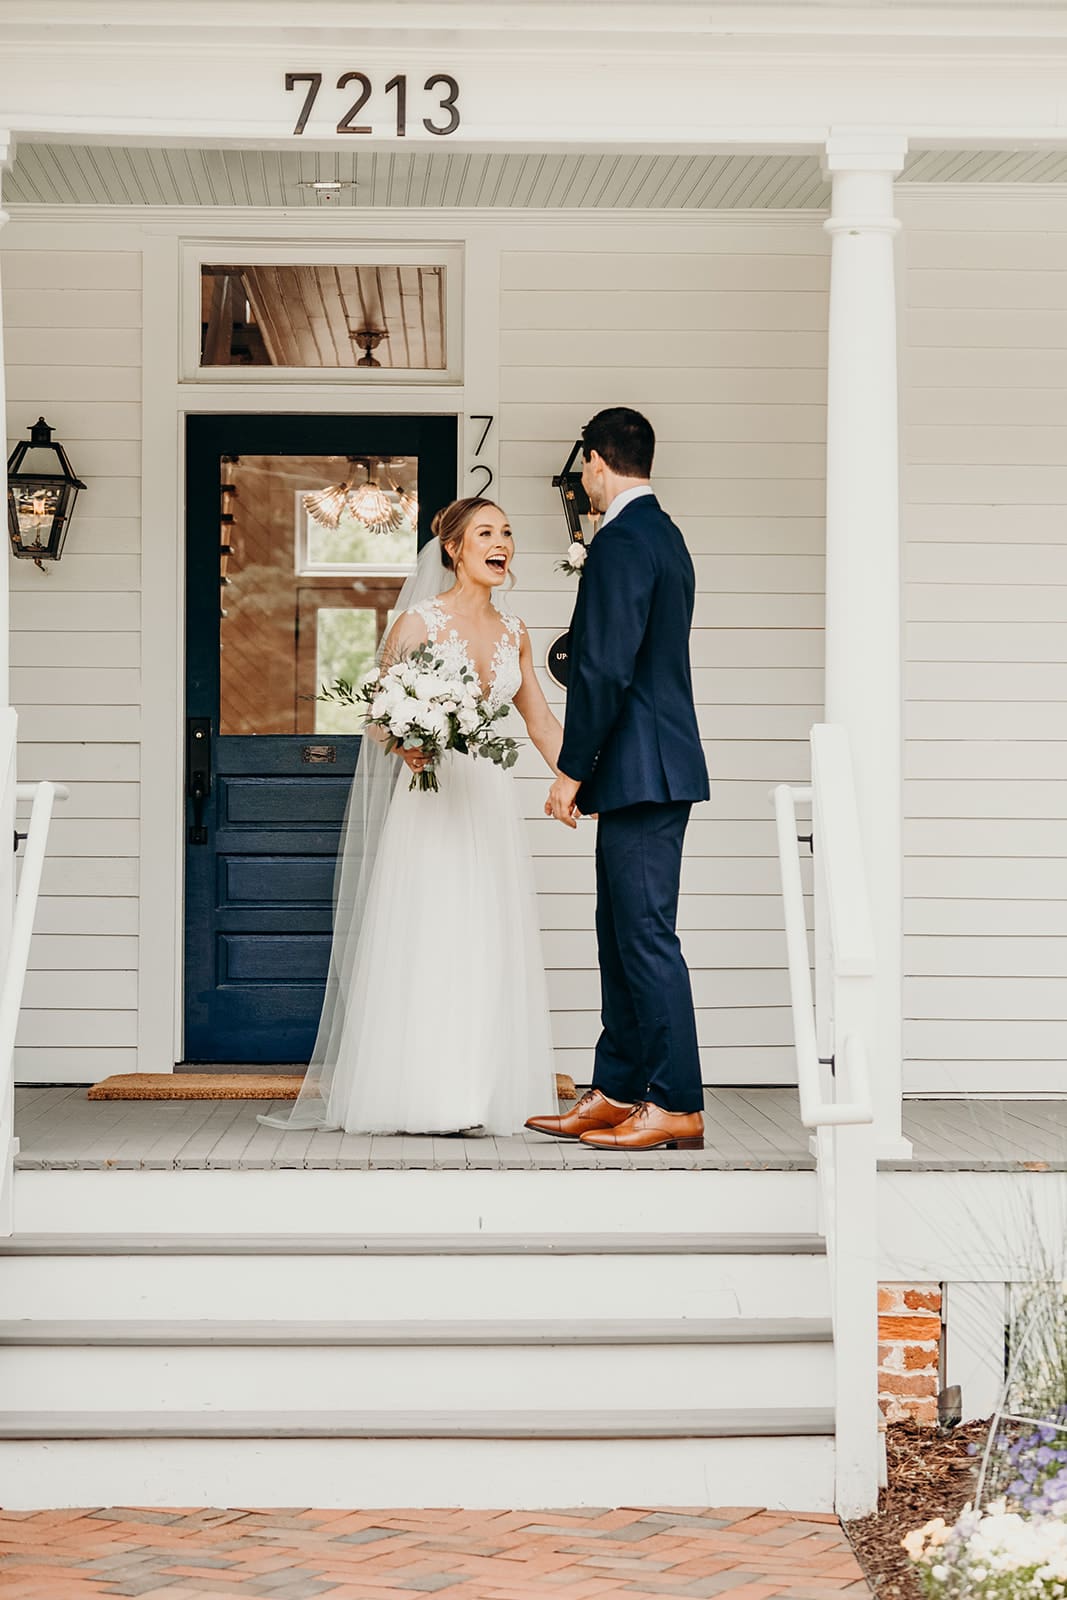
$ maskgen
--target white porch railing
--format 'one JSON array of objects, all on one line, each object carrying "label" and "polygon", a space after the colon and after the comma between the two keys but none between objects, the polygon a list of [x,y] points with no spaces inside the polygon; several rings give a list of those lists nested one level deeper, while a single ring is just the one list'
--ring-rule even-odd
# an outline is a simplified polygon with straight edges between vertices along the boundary
[{"label": "white porch railing", "polygon": [[[0,916],[10,912],[10,933],[0,967],[0,1161],[0,1235],[7,1236],[13,1231],[14,1158],[19,1147],[14,1131],[14,1046],[21,1006],[31,938],[50,822],[55,801],[69,798],[67,787],[49,782],[19,785],[16,781],[17,715],[8,707],[0,715],[0,862]],[[14,887],[14,853],[8,854],[6,839],[17,845],[20,841],[15,836],[15,810],[17,801],[32,801],[17,892]]]},{"label": "white porch railing", "polygon": [[[812,782],[809,787],[779,786],[774,792],[801,1114],[804,1125],[812,1130],[819,1191],[820,1227],[827,1241],[835,1348],[836,1510],[846,1520],[876,1510],[879,1475],[877,1391],[877,1230],[874,1116],[868,1070],[868,1049],[874,1018],[874,946],[849,743],[844,728],[823,724],[811,729]],[[813,993],[798,836],[797,803],[811,801],[815,876],[815,989]]]}]

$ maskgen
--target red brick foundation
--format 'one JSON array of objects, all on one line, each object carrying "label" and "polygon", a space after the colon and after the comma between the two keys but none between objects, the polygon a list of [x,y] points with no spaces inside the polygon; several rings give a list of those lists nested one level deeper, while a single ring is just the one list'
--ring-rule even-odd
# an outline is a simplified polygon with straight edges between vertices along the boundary
[{"label": "red brick foundation", "polygon": [[891,1422],[912,1418],[922,1423],[934,1424],[937,1417],[937,1395],[940,1387],[941,1321],[942,1291],[938,1284],[882,1284],[879,1289],[879,1405],[886,1420]]}]

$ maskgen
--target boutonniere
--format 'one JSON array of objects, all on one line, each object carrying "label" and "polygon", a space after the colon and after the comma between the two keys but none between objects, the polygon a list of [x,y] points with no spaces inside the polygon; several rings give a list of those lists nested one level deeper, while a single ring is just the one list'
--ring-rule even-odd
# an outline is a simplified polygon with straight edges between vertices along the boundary
[{"label": "boutonniere", "polygon": [[588,548],[584,541],[575,539],[569,546],[566,557],[561,561],[557,563],[557,570],[562,572],[569,576],[580,578],[587,558]]}]

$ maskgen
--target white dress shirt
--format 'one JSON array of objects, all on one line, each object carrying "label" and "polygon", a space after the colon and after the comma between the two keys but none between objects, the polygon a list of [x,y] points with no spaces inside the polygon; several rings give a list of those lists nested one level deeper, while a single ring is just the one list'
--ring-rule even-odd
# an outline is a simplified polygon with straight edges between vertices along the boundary
[{"label": "white dress shirt", "polygon": [[597,531],[599,531],[620,514],[625,507],[637,498],[655,493],[649,483],[643,483],[624,491],[616,495],[603,515]]}]

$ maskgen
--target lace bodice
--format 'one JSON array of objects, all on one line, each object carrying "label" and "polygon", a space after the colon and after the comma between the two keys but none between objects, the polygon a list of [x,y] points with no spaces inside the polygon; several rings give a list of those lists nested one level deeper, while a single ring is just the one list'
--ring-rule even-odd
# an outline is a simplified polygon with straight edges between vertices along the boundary
[{"label": "lace bodice", "polygon": [[[512,701],[521,687],[520,644],[523,624],[516,616],[502,611],[499,616],[504,630],[496,646],[492,660],[489,682],[485,691],[486,704],[494,711]],[[412,606],[410,614],[418,615],[426,625],[429,642],[439,646],[449,668],[467,667],[477,679],[479,675],[467,641],[461,638],[455,627],[449,628],[449,619],[437,599]]]}]

